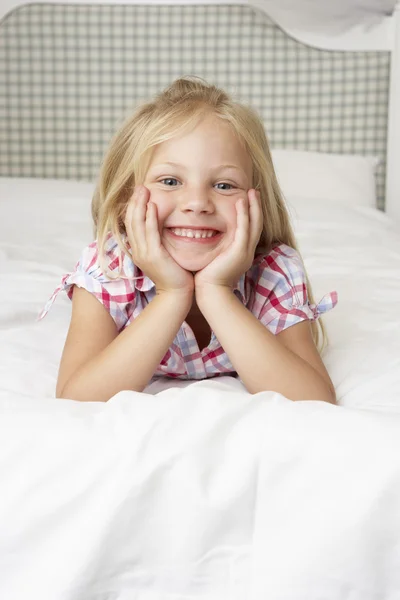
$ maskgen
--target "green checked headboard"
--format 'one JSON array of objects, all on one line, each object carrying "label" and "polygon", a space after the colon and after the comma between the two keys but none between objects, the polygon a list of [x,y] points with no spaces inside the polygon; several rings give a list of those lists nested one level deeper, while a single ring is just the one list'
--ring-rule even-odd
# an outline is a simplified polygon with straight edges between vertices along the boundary
[{"label": "green checked headboard", "polygon": [[253,105],[262,117],[273,148],[290,148],[325,152],[379,156],[383,160],[377,172],[378,207],[384,209],[390,62],[390,52],[374,51],[347,52],[321,50],[309,47],[289,37],[258,8],[247,5],[166,5],[54,4],[25,4],[6,14],[0,24],[0,87],[1,91],[0,122],[0,176],[93,180],[97,175],[104,150],[116,128],[133,108],[181,75],[195,74],[225,88],[239,99]]}]

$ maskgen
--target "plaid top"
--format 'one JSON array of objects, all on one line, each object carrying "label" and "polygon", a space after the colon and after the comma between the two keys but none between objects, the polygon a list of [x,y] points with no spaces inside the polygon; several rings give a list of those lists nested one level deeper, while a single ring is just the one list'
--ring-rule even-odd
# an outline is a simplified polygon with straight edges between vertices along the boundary
[{"label": "plaid top", "polygon": [[[256,256],[250,269],[240,277],[233,292],[256,318],[275,334],[306,319],[314,320],[337,305],[337,291],[326,294],[317,305],[308,303],[304,265],[298,252],[284,243],[273,247],[269,253]],[[85,288],[101,302],[114,320],[120,332],[136,318],[156,294],[155,284],[133,262],[129,255],[121,253],[122,273],[129,278],[108,279],[99,266],[98,245],[95,241],[85,248],[73,272],[64,275],[59,286],[54,291],[39,316],[39,321],[46,315],[60,291],[65,290],[71,300],[74,285]],[[208,347],[200,350],[191,327],[184,321],[170,347],[152,377],[163,376],[182,379],[202,379],[235,372],[229,358],[213,333]],[[114,237],[109,235],[105,247],[105,263],[111,272],[118,272],[120,250]]]}]

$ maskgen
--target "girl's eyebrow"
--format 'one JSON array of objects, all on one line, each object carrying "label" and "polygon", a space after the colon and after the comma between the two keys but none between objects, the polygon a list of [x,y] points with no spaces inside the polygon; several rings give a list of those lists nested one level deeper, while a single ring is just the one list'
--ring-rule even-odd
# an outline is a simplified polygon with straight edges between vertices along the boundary
[{"label": "girl's eyebrow", "polygon": [[[156,168],[165,166],[165,165],[177,167],[186,170],[188,169],[182,164],[170,161],[167,161],[153,166],[152,168]],[[226,169],[229,168],[234,169],[239,171],[243,171],[243,169],[242,169],[236,165],[226,164],[222,164],[214,168],[214,170]]]}]

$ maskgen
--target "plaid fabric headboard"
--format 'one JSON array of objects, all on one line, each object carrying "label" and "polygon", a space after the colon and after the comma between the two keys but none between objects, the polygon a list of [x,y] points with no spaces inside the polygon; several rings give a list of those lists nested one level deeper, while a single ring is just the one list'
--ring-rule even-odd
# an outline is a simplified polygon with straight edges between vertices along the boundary
[{"label": "plaid fabric headboard", "polygon": [[97,176],[104,150],[115,130],[138,103],[149,98],[181,75],[198,75],[224,88],[238,99],[255,107],[262,118],[272,147],[379,156],[383,160],[377,174],[378,207],[384,209],[390,52],[358,52],[324,51],[308,47],[290,38],[260,10],[244,5],[74,5],[30,4],[21,7],[8,14],[0,24],[0,141],[0,176],[35,177],[92,180]]}]

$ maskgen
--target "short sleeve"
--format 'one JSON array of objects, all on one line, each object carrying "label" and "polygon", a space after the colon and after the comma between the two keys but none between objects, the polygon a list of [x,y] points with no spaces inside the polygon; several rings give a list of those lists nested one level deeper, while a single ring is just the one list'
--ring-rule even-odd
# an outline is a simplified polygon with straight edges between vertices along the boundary
[{"label": "short sleeve", "polygon": [[258,319],[275,335],[293,325],[305,320],[315,321],[324,313],[334,308],[338,301],[337,292],[333,291],[323,296],[317,304],[310,303],[307,292],[306,275],[302,260],[298,252],[285,244],[281,244],[273,249],[260,263],[260,274],[256,288],[256,297],[255,306],[259,307]]},{"label": "short sleeve", "polygon": [[[135,307],[136,294],[134,285],[131,279],[125,278],[111,279],[104,274],[99,262],[99,252],[96,240],[84,249],[72,272],[66,274],[62,277],[61,282],[54,291],[39,315],[38,320],[42,319],[48,312],[61,291],[65,291],[72,301],[74,284],[85,289],[98,299],[110,314],[116,324],[119,332],[123,329]],[[110,271],[118,273],[119,262],[118,257],[118,246],[116,241],[108,240],[105,249],[105,264]]]}]

